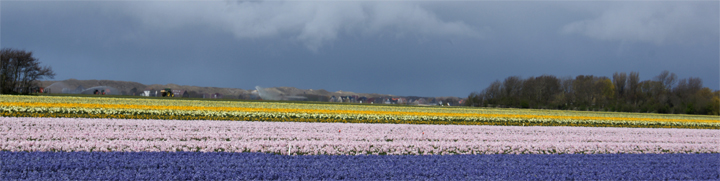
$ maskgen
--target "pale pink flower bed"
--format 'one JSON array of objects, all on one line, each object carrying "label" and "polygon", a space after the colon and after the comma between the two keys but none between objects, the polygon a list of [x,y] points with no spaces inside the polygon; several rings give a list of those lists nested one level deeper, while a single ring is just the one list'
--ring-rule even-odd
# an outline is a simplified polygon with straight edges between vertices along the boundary
[{"label": "pale pink flower bed", "polygon": [[283,122],[211,121],[96,119],[58,118],[18,118],[0,117],[0,150],[13,151],[123,151],[128,152],[151,151],[251,152],[265,152],[283,154],[320,154],[343,155],[374,154],[407,154],[414,155],[437,154],[549,154],[564,153],[568,154],[635,153],[720,153],[720,130],[684,129],[574,127],[508,126],[419,125],[389,124],[311,123]]}]

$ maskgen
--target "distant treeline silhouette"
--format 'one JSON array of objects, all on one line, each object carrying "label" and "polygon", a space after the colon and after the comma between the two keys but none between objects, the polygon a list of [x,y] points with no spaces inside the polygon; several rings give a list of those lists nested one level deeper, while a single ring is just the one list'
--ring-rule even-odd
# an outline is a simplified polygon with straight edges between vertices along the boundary
[{"label": "distant treeline silhouette", "polygon": [[606,111],[631,112],[667,113],[682,114],[701,114],[718,115],[720,111],[720,91],[713,91],[709,88],[703,86],[701,79],[692,77],[679,80],[676,75],[666,70],[651,80],[639,81],[639,73],[633,71],[629,74],[615,72],[611,78],[588,75],[581,75],[574,78],[570,77],[558,78],[552,75],[545,75],[523,79],[517,76],[511,76],[502,81],[496,81],[480,92],[473,92],[468,97],[466,105],[478,107],[499,107],[522,108],[579,110]]}]

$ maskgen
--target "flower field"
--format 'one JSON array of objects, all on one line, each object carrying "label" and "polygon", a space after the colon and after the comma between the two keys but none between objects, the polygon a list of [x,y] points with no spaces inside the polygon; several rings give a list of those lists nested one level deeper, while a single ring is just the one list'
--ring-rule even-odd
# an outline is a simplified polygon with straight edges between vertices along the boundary
[{"label": "flower field", "polygon": [[20,96],[0,95],[0,180],[86,180],[90,179],[153,180],[261,180],[269,179],[292,180],[485,180],[489,179],[512,180],[618,180],[622,179],[643,180],[720,180],[720,117],[679,115],[539,110],[460,108],[366,105],[152,99],[86,97]]},{"label": "flower field", "polygon": [[189,151],[210,152],[259,152],[289,155],[349,155],[378,154],[384,155],[473,154],[596,154],[619,153],[720,153],[720,130],[641,128],[558,127],[526,126],[413,125],[393,124],[321,123],[279,122],[213,121],[141,120],[86,119],[74,118],[0,118],[0,137],[3,141],[0,145],[0,150],[17,152],[22,151],[57,151],[74,152],[78,151],[163,152]]},{"label": "flower field", "polygon": [[4,166],[0,168],[0,180],[200,180],[719,180],[720,176],[717,169],[720,165],[720,159],[717,154],[612,154],[518,155],[507,154],[495,155],[434,155],[430,156],[400,155],[337,156],[325,155],[314,155],[294,156],[253,153],[151,152],[0,152],[0,157]]},{"label": "flower field", "polygon": [[596,112],[541,110],[454,108],[362,105],[324,104],[285,103],[273,102],[208,101],[194,100],[142,99],[118,98],[30,96],[20,96],[0,95],[0,112],[2,116],[17,117],[72,117],[95,118],[153,119],[208,120],[227,120],[301,122],[380,123],[423,124],[491,125],[542,126],[579,126],[602,127],[639,127],[720,129],[720,116],[701,116]]}]

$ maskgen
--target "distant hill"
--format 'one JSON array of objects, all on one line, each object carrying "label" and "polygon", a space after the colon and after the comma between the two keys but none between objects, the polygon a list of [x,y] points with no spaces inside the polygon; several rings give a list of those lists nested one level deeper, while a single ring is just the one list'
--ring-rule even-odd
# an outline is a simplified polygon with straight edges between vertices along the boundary
[{"label": "distant hill", "polygon": [[[218,95],[218,98],[241,99],[258,99],[262,97],[257,90],[247,90],[236,88],[202,87],[185,85],[169,84],[163,85],[159,84],[145,85],[137,82],[106,80],[85,80],[69,79],[60,81],[41,81],[39,86],[44,87],[52,93],[92,93],[93,89],[109,90],[114,95],[134,95],[138,96],[147,90],[154,92],[162,89],[169,88],[175,90],[184,91],[185,96],[192,98],[209,98]],[[340,91],[332,92],[322,89],[300,89],[293,87],[273,87],[271,88],[262,88],[262,94],[269,95],[279,99],[268,99],[271,100],[293,100],[347,102],[354,102],[359,103],[361,99],[364,103],[371,102],[380,104],[382,103],[428,105],[434,105],[451,103],[453,105],[463,105],[463,99],[456,97],[429,97],[407,96],[399,96],[387,94],[367,93],[358,93],[346,91]],[[341,95],[345,97],[340,99]],[[183,95],[175,95],[178,97]]]},{"label": "distant hill", "polygon": [[[159,84],[145,85],[137,82],[106,80],[85,80],[69,79],[61,81],[41,81],[41,87],[52,87],[51,93],[63,93],[63,89],[67,90],[86,89],[98,86],[106,86],[116,88],[123,95],[140,95],[145,90],[158,90],[168,88],[175,90],[184,90],[196,97],[202,97],[203,94],[212,94],[219,93],[225,98],[251,98],[253,94],[257,95],[257,90],[247,90],[236,88],[205,87],[171,84]],[[394,95],[387,94],[363,93],[358,93],[343,91],[330,92],[323,89],[300,89],[293,87],[272,87],[265,90],[276,92],[279,94],[290,96],[305,96],[311,99],[314,97],[327,97],[328,99],[332,96],[351,96],[356,95],[360,97],[393,97]]]},{"label": "distant hill", "polygon": [[128,93],[134,88],[137,90],[141,91],[147,86],[143,84],[135,82],[122,81],[106,80],[87,80],[67,79],[69,80],[57,81],[41,81],[40,84],[41,87],[50,87],[53,89],[50,89],[51,93],[63,93],[63,89],[70,90],[85,89],[97,86],[107,86],[115,88],[126,93],[125,95],[133,95]]}]

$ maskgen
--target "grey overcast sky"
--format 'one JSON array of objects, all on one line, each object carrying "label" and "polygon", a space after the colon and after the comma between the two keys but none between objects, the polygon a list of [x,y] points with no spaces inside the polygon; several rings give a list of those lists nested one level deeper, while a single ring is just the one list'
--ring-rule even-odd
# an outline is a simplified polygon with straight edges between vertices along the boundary
[{"label": "grey overcast sky", "polygon": [[641,80],[651,79],[665,69],[675,73],[679,78],[700,77],[707,88],[720,90],[720,1],[460,1],[260,1],[0,1],[0,46],[31,51],[45,65],[51,66],[57,74],[55,80],[74,79],[98,79],[134,81],[146,84],[173,84],[253,89],[257,85],[266,87],[289,86],[307,89],[321,89],[414,96],[453,96],[466,97],[470,92],[482,90],[493,81],[516,75],[524,78],[546,74],[561,77],[583,75],[610,76],[615,72],[639,71]]}]

